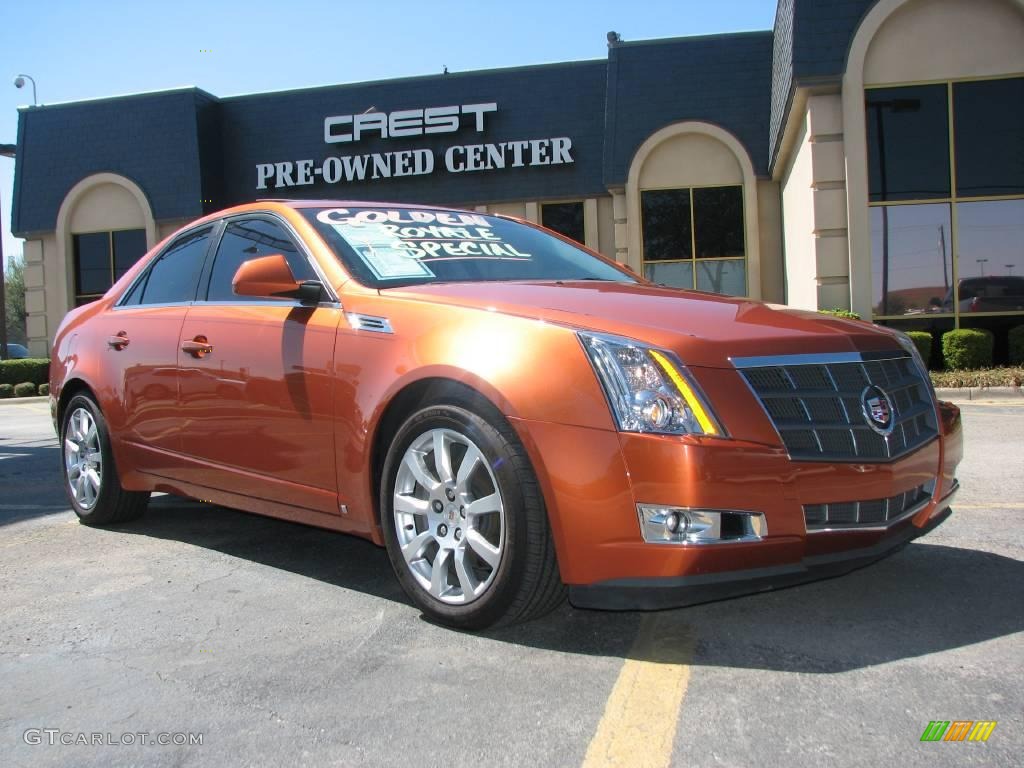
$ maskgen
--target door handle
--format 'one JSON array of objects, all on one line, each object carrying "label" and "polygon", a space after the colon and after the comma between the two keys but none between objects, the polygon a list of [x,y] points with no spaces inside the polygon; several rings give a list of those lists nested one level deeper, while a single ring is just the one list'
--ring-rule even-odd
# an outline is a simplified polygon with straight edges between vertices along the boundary
[{"label": "door handle", "polygon": [[130,343],[130,341],[125,331],[118,332],[118,334],[110,336],[107,341],[108,346],[116,351],[120,351]]},{"label": "door handle", "polygon": [[181,346],[182,351],[192,355],[194,357],[201,358],[213,352],[213,346],[209,344],[205,336],[195,336],[193,340],[183,342]]}]

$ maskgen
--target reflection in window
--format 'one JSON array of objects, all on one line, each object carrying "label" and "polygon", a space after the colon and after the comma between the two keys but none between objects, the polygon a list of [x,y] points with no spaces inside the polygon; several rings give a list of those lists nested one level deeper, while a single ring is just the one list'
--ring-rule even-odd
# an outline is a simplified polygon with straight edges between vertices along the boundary
[{"label": "reflection in window", "polygon": [[869,198],[872,202],[940,198],[948,198],[950,193],[949,142],[947,85],[939,85],[870,89],[866,93],[866,120],[869,161]]},{"label": "reflection in window", "polygon": [[928,313],[952,312],[952,273],[950,207],[944,203],[906,206],[876,207],[871,208],[873,297],[873,313],[880,316],[898,316]]},{"label": "reflection in window", "polygon": [[248,219],[228,223],[218,247],[207,292],[207,301],[234,301],[246,299],[235,294],[232,285],[234,275],[243,262],[273,254],[282,254],[287,261],[295,280],[300,281],[315,279],[316,275],[306,259],[285,231],[277,223],[264,219]]},{"label": "reflection in window", "polygon": [[72,245],[75,281],[75,304],[79,306],[102,296],[146,251],[146,235],[143,229],[97,232],[72,235]]},{"label": "reflection in window", "polygon": [[723,186],[702,188],[642,191],[641,197],[644,273],[649,280],[666,285],[734,295],[747,295],[742,186]]},{"label": "reflection in window", "polygon": [[1024,194],[1024,77],[995,80],[955,83],[953,88],[956,159],[957,195],[964,197],[1014,195]]},{"label": "reflection in window", "polygon": [[567,237],[581,244],[585,244],[584,206],[583,201],[577,202],[541,204],[541,222],[543,226]]},{"label": "reflection in window", "polygon": [[1013,200],[958,203],[957,207],[959,236],[959,308],[961,312],[1024,312],[1024,199]]}]

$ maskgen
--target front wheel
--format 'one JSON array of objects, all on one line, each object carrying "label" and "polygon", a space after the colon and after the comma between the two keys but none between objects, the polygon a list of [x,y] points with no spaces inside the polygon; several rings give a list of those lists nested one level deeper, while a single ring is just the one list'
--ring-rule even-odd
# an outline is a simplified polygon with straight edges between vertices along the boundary
[{"label": "front wheel", "polygon": [[122,489],[116,468],[105,419],[96,403],[87,394],[73,396],[64,409],[60,432],[63,460],[62,466],[65,490],[73,509],[82,523],[90,525],[103,525],[123,522],[140,516],[145,510],[150,494],[146,492],[133,492]]},{"label": "front wheel", "polygon": [[472,630],[532,618],[554,609],[564,595],[542,497],[529,460],[513,431],[496,412],[486,418],[458,403],[432,405],[412,415],[397,432],[390,447],[382,476],[381,499],[382,522],[389,556],[402,587],[422,611],[439,623]]}]

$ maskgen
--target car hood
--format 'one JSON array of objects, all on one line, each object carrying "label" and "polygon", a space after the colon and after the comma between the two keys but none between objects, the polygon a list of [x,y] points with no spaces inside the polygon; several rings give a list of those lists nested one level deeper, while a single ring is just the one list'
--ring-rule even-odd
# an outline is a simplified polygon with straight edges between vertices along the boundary
[{"label": "car hood", "polygon": [[447,283],[388,289],[382,293],[392,297],[494,311],[594,331],[630,337],[676,351],[687,364],[714,367],[731,367],[730,358],[824,352],[889,351],[901,349],[890,332],[870,323],[845,319],[749,300],[641,284],[594,281]]}]

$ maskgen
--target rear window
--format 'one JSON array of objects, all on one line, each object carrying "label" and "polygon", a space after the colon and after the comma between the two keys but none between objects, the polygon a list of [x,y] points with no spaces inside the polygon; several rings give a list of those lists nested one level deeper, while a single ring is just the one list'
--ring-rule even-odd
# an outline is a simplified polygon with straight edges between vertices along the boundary
[{"label": "rear window", "polygon": [[635,282],[629,275],[583,250],[538,229],[508,220],[476,213],[397,208],[306,208],[300,210],[318,231],[353,276],[376,289],[423,283],[543,280],[592,280]]}]

